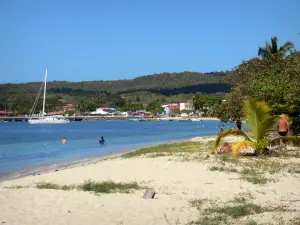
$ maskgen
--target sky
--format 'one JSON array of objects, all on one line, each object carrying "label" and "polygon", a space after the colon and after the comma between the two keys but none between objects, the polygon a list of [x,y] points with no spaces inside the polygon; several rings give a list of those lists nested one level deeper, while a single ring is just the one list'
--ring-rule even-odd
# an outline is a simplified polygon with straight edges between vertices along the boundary
[{"label": "sky", "polygon": [[300,0],[253,0],[249,1],[233,0],[114,0],[0,0],[0,83],[14,83],[36,81],[42,81],[46,67],[49,80],[60,80],[73,81],[131,79],[138,76],[164,72],[175,72],[190,71],[205,72],[230,70],[242,62],[256,56],[258,48],[273,36],[277,36],[281,45],[290,39],[295,45],[296,49],[300,49]]}]

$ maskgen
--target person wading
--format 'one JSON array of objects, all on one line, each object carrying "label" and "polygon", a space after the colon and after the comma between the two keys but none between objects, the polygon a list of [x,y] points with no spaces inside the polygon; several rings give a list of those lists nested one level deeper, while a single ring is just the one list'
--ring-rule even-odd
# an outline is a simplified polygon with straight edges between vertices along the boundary
[{"label": "person wading", "polygon": [[238,118],[236,121],[236,125],[239,130],[241,130],[242,126],[242,123],[240,119]]}]

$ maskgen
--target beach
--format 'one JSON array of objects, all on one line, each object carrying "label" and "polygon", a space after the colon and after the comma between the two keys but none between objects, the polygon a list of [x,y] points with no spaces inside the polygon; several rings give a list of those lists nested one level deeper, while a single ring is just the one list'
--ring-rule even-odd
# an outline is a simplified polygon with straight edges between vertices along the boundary
[{"label": "beach", "polygon": [[[298,224],[300,216],[300,175],[299,171],[300,159],[296,157],[283,157],[261,163],[261,159],[241,160],[237,163],[229,157],[225,159],[211,152],[212,137],[205,138],[201,137],[180,143],[169,144],[142,150],[141,154],[129,153],[123,156],[119,155],[88,163],[82,164],[56,171],[42,173],[38,175],[9,180],[0,183],[0,223],[12,225],[23,224],[38,224],[42,225],[51,224],[126,224],[130,225],[147,224],[203,224],[203,218],[209,216],[212,222],[215,217],[219,218],[220,223],[207,223],[211,224],[248,224],[252,221],[262,224],[279,224]],[[36,186],[42,182],[60,185],[79,185],[88,180],[96,181],[131,182],[137,182],[142,188],[126,192],[96,193],[72,188],[68,190],[57,190],[61,188],[40,189]],[[238,216],[228,215],[226,220],[222,222],[215,211],[210,215],[212,208],[235,207],[235,203],[244,206],[256,206],[261,208],[251,208],[248,214]],[[247,167],[259,171],[263,171],[255,181],[248,179],[242,171]],[[153,199],[143,199],[146,188],[153,188],[156,193]]]}]

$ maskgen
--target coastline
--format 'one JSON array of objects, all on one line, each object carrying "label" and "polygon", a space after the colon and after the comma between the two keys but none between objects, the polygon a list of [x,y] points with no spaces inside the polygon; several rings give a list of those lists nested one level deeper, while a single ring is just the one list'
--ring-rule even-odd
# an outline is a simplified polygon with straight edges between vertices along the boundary
[{"label": "coastline", "polygon": [[201,139],[211,138],[215,136],[213,134],[212,136],[196,137],[178,140],[176,141],[174,140],[145,145],[141,147],[137,148],[131,149],[128,151],[123,152],[104,156],[96,157],[98,156],[92,157],[67,161],[59,163],[50,164],[43,166],[35,168],[28,168],[5,174],[0,176],[0,184],[3,182],[22,178],[30,176],[39,176],[43,174],[56,172],[59,171],[63,170],[70,169],[77,167],[85,166],[98,163],[102,161],[109,160],[117,158],[126,153],[133,152],[143,148],[148,148],[158,146],[162,144],[168,144],[179,143],[187,141],[197,141]]},{"label": "coastline", "polygon": [[[242,158],[238,161],[232,159],[231,155],[220,155],[212,153],[212,143],[214,136],[188,138],[182,141],[168,142],[171,144],[151,147],[136,151],[137,154],[127,154],[128,157],[119,157],[123,153],[75,163],[61,170],[44,172],[37,176],[26,176],[4,181],[0,185],[0,210],[2,214],[0,222],[11,225],[25,225],[38,224],[42,225],[59,224],[85,225],[99,224],[118,225],[138,225],[142,224],[153,225],[159,224],[166,225],[174,224],[178,225],[195,224],[234,224],[238,225],[261,224],[297,224],[300,220],[300,202],[298,198],[300,194],[300,176],[299,171],[300,159],[291,157],[261,159],[254,157]],[[145,188],[153,188],[156,194],[153,199],[144,199]],[[102,185],[99,194],[93,189],[93,185]],[[140,185],[134,189],[126,189],[129,184]],[[90,182],[86,189],[78,189],[86,182]],[[118,185],[124,187],[124,191],[113,188]]]}]

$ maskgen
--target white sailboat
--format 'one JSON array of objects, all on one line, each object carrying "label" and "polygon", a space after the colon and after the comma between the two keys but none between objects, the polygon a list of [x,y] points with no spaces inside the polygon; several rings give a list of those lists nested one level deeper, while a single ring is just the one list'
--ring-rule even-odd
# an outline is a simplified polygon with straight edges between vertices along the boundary
[{"label": "white sailboat", "polygon": [[44,84],[40,87],[44,86],[43,106],[42,112],[42,116],[38,118],[32,118],[32,114],[35,110],[39,97],[41,92],[41,88],[40,89],[37,96],[31,111],[30,119],[28,121],[29,124],[65,124],[70,123],[70,120],[65,118],[62,116],[47,116],[47,114],[45,112],[46,91],[47,77],[47,70],[46,68],[44,83]]}]

